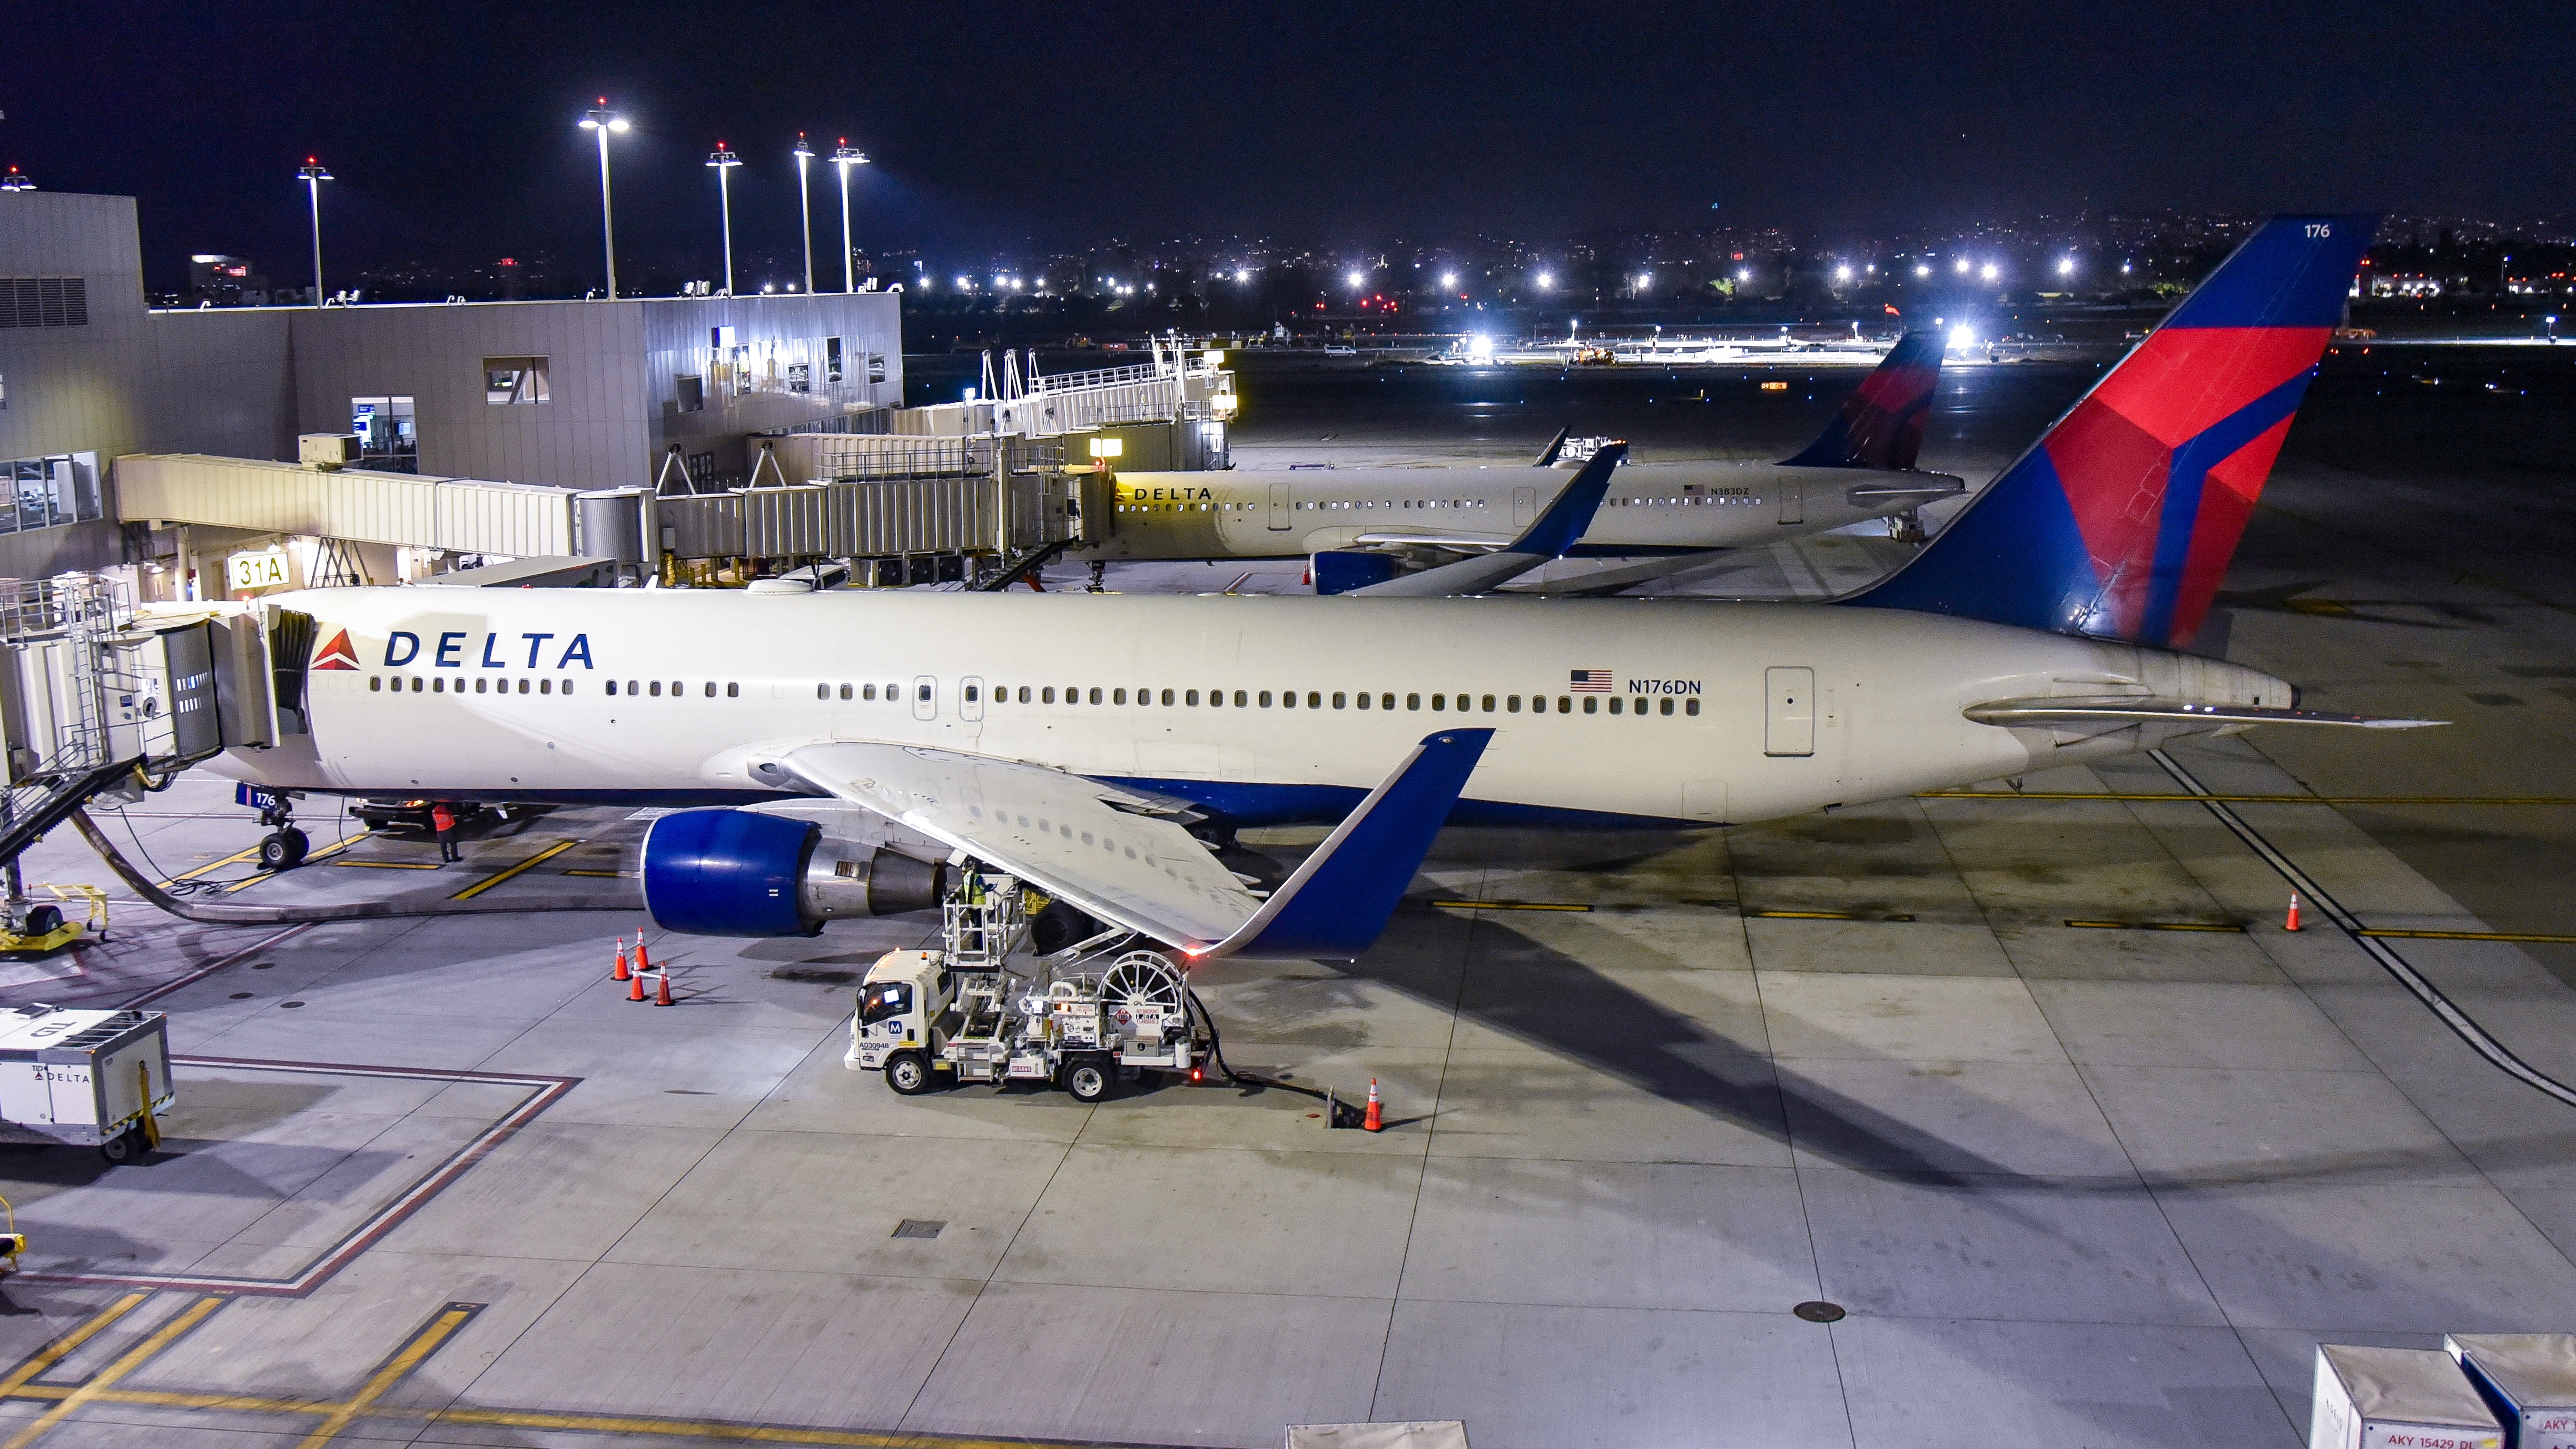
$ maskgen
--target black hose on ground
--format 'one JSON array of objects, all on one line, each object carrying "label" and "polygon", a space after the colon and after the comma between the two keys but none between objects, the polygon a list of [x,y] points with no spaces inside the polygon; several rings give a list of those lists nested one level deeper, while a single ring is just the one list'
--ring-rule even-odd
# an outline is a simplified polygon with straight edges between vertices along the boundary
[{"label": "black hose on ground", "polygon": [[1235,1070],[1226,1061],[1222,1052],[1221,1037],[1213,1017],[1195,991],[1185,986],[1185,1002],[1208,1034],[1209,1058],[1223,1078],[1231,1084],[1259,1089],[1275,1089],[1301,1094],[1325,1103],[1332,1111],[1329,1127],[1357,1127],[1362,1114],[1356,1105],[1342,1101],[1330,1091]]},{"label": "black hose on ground", "polygon": [[149,904],[183,919],[210,924],[298,924],[370,919],[429,917],[470,914],[537,913],[564,910],[640,910],[640,900],[605,903],[544,901],[540,902],[421,900],[374,901],[325,906],[292,907],[243,904],[194,904],[182,902],[133,867],[83,809],[74,809],[69,818],[115,874]]}]

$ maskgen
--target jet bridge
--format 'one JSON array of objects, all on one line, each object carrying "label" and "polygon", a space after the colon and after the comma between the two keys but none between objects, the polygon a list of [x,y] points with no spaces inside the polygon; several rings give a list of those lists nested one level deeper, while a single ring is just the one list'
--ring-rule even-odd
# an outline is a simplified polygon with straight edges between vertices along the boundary
[{"label": "jet bridge", "polygon": [[[24,849],[102,792],[133,797],[232,744],[275,744],[282,729],[302,730],[302,663],[310,646],[311,617],[276,608],[267,617],[197,618],[177,625],[146,620],[101,575],[73,573],[40,580],[0,580],[0,741],[5,741],[6,787],[0,794],[0,875],[5,875],[7,928],[18,933],[41,907],[24,898],[17,861]],[[290,680],[269,664],[272,638],[297,666]]]}]

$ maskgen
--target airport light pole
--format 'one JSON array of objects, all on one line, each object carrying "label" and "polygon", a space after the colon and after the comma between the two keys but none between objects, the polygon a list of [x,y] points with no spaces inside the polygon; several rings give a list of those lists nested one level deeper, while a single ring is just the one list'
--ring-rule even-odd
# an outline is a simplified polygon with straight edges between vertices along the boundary
[{"label": "airport light pole", "polygon": [[623,133],[629,129],[629,123],[622,117],[607,109],[606,97],[601,97],[599,106],[585,114],[579,125],[583,129],[595,131],[597,137],[602,196],[604,251],[606,266],[606,299],[615,301],[616,295],[608,136],[612,132]]},{"label": "airport light pole", "polygon": [[848,183],[851,167],[868,164],[869,158],[848,144],[843,137],[831,160],[838,172],[842,242],[841,247],[845,278],[844,293],[855,293],[853,253],[849,214]]},{"label": "airport light pole", "polygon": [[809,164],[815,154],[807,141],[804,133],[800,132],[792,154],[795,156],[799,175],[801,232],[803,247],[803,284],[805,293],[810,295],[814,292],[811,247],[810,190],[808,179]]},{"label": "airport light pole", "polygon": [[298,170],[297,174],[307,186],[310,206],[313,261],[313,305],[317,308],[322,306],[324,298],[321,241],[318,206],[318,188],[320,183],[334,179],[327,169],[320,165],[317,157],[308,156],[308,162]]},{"label": "airport light pole", "polygon": [[6,168],[5,175],[0,175],[0,191],[17,192],[37,189],[34,182],[15,165]]},{"label": "airport light pole", "polygon": [[712,153],[705,164],[718,172],[723,239],[724,273],[724,295],[731,297],[734,293],[734,279],[730,239],[729,170],[742,164],[737,155],[724,147],[720,140],[717,150]]}]

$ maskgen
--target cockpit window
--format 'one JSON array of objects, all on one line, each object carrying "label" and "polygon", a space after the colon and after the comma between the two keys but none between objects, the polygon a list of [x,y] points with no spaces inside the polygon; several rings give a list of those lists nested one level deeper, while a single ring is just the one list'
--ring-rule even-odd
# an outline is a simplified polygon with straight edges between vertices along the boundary
[{"label": "cockpit window", "polygon": [[875,984],[867,987],[864,993],[861,1008],[861,1023],[870,1024],[903,1014],[911,1008],[913,986],[909,983],[896,982]]}]

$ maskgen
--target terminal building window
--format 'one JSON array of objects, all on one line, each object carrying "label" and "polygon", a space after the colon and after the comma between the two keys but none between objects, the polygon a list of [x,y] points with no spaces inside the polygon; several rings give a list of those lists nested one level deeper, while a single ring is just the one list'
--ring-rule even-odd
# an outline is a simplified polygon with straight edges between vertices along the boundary
[{"label": "terminal building window", "polygon": [[680,375],[675,378],[675,407],[677,412],[690,413],[703,411],[705,406],[704,378],[694,375]]},{"label": "terminal building window", "polygon": [[24,328],[85,326],[87,322],[86,305],[86,279],[81,277],[0,277],[0,328]]},{"label": "terminal building window", "polygon": [[842,339],[836,336],[824,338],[824,354],[825,382],[835,384],[842,382],[844,377]]},{"label": "terminal building window", "polygon": [[415,399],[411,396],[352,397],[350,430],[360,438],[360,467],[370,470],[410,473],[417,471],[417,441]]},{"label": "terminal building window", "polygon": [[0,478],[8,482],[10,493],[7,507],[0,507],[0,533],[16,533],[102,518],[102,509],[95,452],[83,452],[0,462]]},{"label": "terminal building window", "polygon": [[487,403],[493,405],[531,405],[549,403],[548,359],[544,357],[488,357],[483,360]]}]

